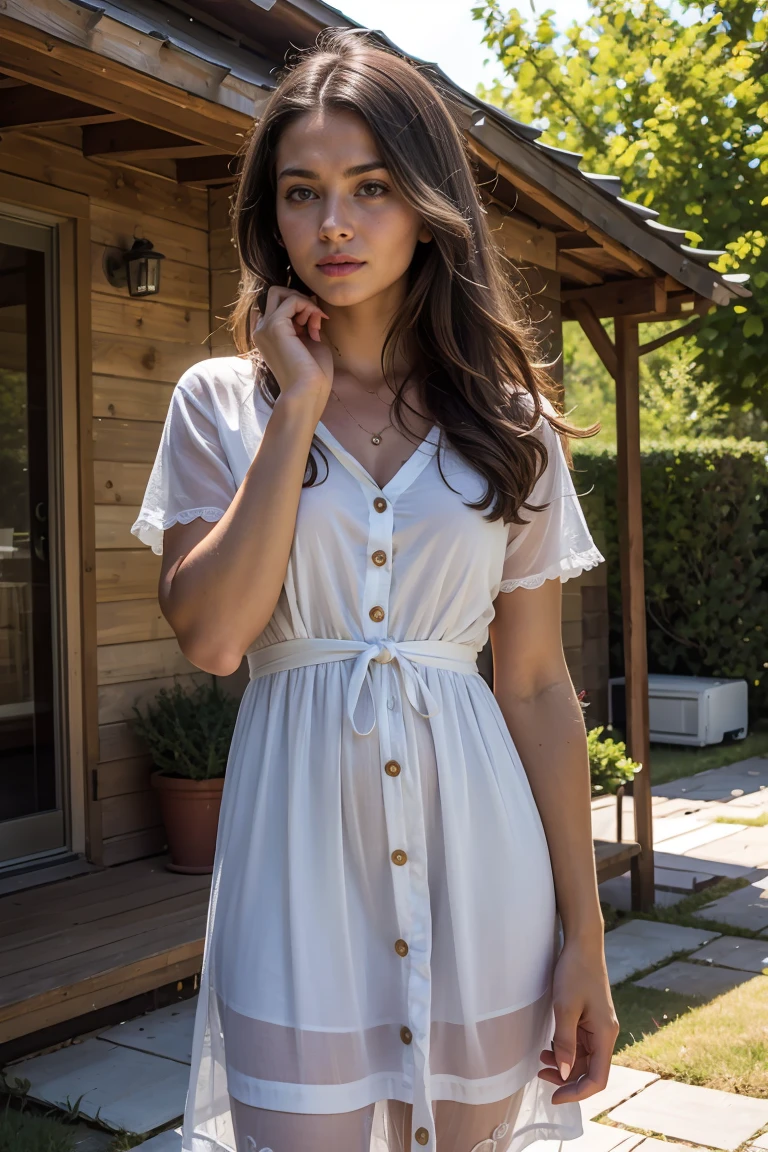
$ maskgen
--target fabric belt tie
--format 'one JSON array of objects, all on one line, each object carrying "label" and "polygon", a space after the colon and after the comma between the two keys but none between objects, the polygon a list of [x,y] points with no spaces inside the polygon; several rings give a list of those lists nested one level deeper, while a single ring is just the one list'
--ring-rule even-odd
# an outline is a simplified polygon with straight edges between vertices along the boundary
[{"label": "fabric belt tie", "polygon": [[[276,672],[339,660],[354,660],[347,692],[347,713],[354,731],[360,735],[370,735],[376,724],[376,700],[369,675],[370,663],[395,665],[401,677],[406,697],[416,712],[425,719],[431,719],[440,712],[440,706],[415,665],[430,665],[466,675],[479,675],[476,650],[467,645],[445,641],[416,640],[398,642],[389,638],[369,642],[318,638],[301,638],[271,644],[246,654],[251,680]],[[355,724],[355,715],[364,682],[367,683],[374,709],[374,721],[369,729],[362,731]],[[426,710],[419,708],[419,693]]]}]

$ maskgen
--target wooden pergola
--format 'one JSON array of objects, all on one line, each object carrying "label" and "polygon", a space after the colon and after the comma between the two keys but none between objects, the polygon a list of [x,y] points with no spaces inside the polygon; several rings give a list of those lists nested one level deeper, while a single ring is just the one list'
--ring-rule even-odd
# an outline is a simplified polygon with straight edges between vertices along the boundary
[{"label": "wooden pergola", "polygon": [[[0,1044],[197,973],[202,956],[206,889],[172,880],[162,869],[163,831],[149,781],[151,763],[131,727],[133,701],[147,700],[175,677],[189,682],[196,675],[156,607],[158,561],[128,533],[155,454],[172,385],[186,368],[206,355],[229,355],[233,349],[221,322],[235,297],[238,275],[229,219],[229,199],[242,140],[260,113],[289,47],[309,47],[325,26],[358,26],[317,0],[142,0],[140,10],[106,0],[6,0],[0,14],[0,212],[29,214],[56,227],[63,256],[59,266],[62,436],[65,444],[64,494],[68,519],[60,560],[67,577],[68,628],[62,663],[67,684],[70,856],[46,886],[0,900],[0,918],[10,922],[23,912],[24,939],[6,933],[5,985],[0,985]],[[581,173],[578,156],[540,144],[539,131],[476,99],[433,66],[458,111],[491,227],[522,287],[552,360],[562,348],[562,320],[578,321],[615,382],[628,751],[645,766],[634,782],[634,840],[594,845],[600,880],[632,870],[634,907],[648,908],[654,897],[639,420],[639,356],[668,340],[690,333],[710,309],[749,294],[740,276],[721,276],[708,266],[717,253],[689,249],[683,231],[660,224],[656,213],[622,198],[618,177]],[[104,276],[105,258],[147,234],[166,255],[158,300],[131,300]],[[680,319],[681,325],[658,341],[640,344],[640,324]],[[82,909],[76,926],[52,942],[51,909],[65,920],[68,901]],[[613,342],[600,321],[611,316],[616,326]]]}]

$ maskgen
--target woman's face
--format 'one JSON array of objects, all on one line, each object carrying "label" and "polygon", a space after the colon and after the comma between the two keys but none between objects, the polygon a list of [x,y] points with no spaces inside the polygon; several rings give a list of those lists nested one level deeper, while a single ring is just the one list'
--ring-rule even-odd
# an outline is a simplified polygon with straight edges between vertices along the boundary
[{"label": "woman's face", "polygon": [[[432,235],[414,208],[397,192],[374,139],[364,120],[350,111],[336,110],[307,113],[293,121],[282,133],[276,150],[277,224],[292,267],[311,293],[329,305],[348,306],[376,297],[404,279],[418,241],[429,241]],[[358,263],[322,264],[329,256],[345,255]]]}]

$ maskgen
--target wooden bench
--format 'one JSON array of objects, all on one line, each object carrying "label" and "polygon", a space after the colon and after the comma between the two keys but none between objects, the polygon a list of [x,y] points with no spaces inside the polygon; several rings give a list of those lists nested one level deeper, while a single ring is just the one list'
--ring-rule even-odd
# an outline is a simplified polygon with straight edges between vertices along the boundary
[{"label": "wooden bench", "polygon": [[632,867],[632,862],[637,859],[641,851],[641,846],[638,842],[632,841],[617,842],[600,840],[594,840],[595,861],[598,883],[622,875]]}]

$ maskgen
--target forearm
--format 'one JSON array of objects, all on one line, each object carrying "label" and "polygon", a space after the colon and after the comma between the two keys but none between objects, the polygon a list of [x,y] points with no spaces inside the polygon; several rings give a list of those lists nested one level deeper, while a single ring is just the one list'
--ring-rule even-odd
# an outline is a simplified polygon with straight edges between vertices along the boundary
[{"label": "forearm", "polygon": [[276,403],[253,462],[225,514],[171,571],[160,601],[188,659],[209,671],[223,666],[237,668],[243,654],[267,625],[280,594],[288,564],[309,449],[319,416],[312,403],[285,402],[280,398]]},{"label": "forearm", "polygon": [[585,727],[580,704],[566,668],[564,675],[530,696],[520,697],[510,690],[496,691],[498,702],[524,766],[541,817],[549,847],[558,907],[566,939],[602,946],[603,923],[596,883],[591,826],[590,777]]}]

